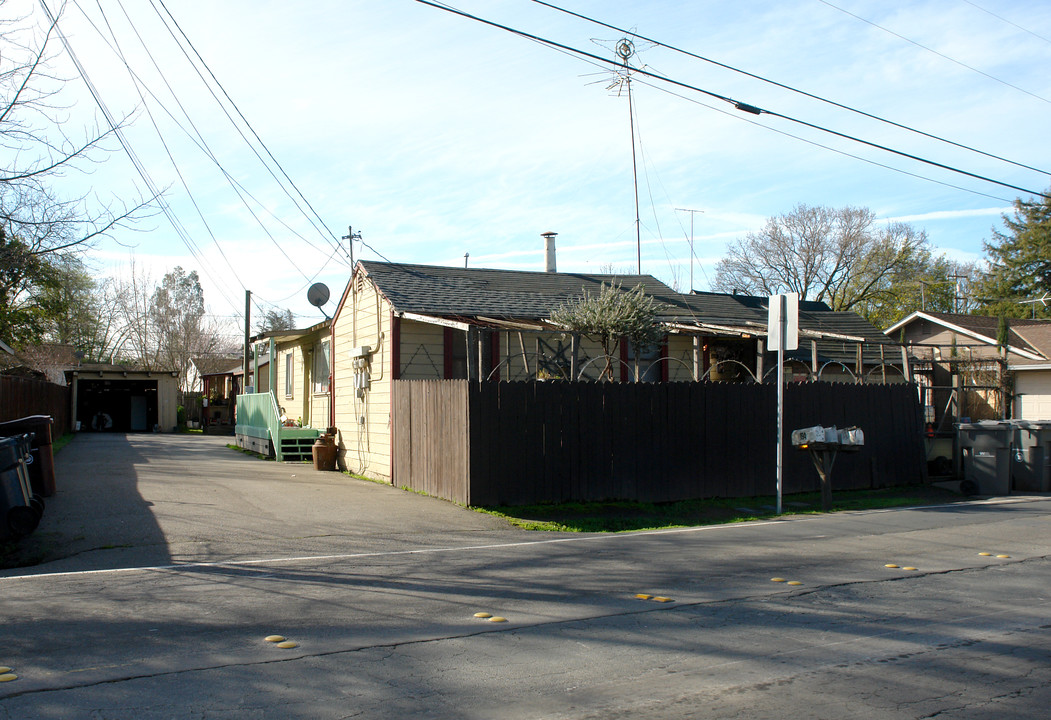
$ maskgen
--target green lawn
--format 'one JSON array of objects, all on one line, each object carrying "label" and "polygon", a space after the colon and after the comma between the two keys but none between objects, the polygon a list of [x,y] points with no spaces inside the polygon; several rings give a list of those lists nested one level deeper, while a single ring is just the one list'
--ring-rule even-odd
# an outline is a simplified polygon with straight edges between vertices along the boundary
[{"label": "green lawn", "polygon": [[[582,532],[613,532],[695,526],[737,522],[776,517],[776,496],[765,497],[684,501],[669,503],[641,503],[619,502],[521,506],[498,506],[473,509],[503,518],[512,524],[525,529],[536,530]],[[925,485],[863,491],[840,491],[833,494],[832,512],[948,503],[966,500],[961,495]],[[783,514],[821,514],[820,492],[785,496],[783,503]]]}]

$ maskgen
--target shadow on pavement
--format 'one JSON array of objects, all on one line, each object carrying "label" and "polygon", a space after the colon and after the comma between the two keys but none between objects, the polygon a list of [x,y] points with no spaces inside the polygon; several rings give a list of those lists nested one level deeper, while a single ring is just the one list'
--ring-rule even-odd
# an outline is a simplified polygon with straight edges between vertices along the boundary
[{"label": "shadow on pavement", "polygon": [[115,433],[82,433],[55,456],[56,494],[46,500],[46,506],[40,525],[33,534],[9,545],[0,545],[0,569],[22,568],[90,552],[134,547],[141,548],[141,558],[152,564],[164,564],[170,560],[167,544],[152,511],[152,505],[140,495],[137,468],[148,461],[134,446],[128,435]]}]

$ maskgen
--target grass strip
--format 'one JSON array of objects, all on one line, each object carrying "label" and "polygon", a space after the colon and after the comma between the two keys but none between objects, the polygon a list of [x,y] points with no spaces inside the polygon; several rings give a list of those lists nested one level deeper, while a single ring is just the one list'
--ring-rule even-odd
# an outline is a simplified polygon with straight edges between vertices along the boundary
[{"label": "grass strip", "polygon": [[[521,506],[497,506],[471,508],[477,511],[499,517],[520,528],[537,531],[582,532],[618,532],[675,528],[749,521],[776,517],[776,495],[749,498],[727,498],[659,503],[619,502],[575,502]],[[940,504],[964,501],[964,497],[950,491],[925,485],[872,490],[839,491],[834,494],[832,512]],[[783,515],[821,514],[820,492],[787,495],[782,503]]]}]

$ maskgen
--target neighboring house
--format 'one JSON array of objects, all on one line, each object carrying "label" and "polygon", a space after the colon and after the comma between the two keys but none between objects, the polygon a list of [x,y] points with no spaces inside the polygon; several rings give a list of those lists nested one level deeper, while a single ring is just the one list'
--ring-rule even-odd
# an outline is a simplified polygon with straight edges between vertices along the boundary
[{"label": "neighboring house", "polygon": [[181,384],[183,392],[202,393],[204,389],[204,376],[225,373],[235,366],[239,366],[243,360],[236,355],[215,355],[191,359]]},{"label": "neighboring house", "polygon": [[1013,417],[1017,419],[1051,419],[1051,320],[1010,319],[1007,346],[1002,348],[997,341],[1000,320],[996,317],[922,311],[913,313],[885,331],[888,336],[904,343],[914,361],[917,380],[925,390],[928,421],[944,432],[950,430],[952,423],[964,417],[973,420]]},{"label": "neighboring house", "polygon": [[[261,357],[265,351],[269,371],[263,388],[273,388],[275,398],[282,416],[302,427],[327,428],[330,420],[330,357],[330,321],[326,320],[304,329],[271,331],[260,334],[253,339]],[[265,340],[267,344],[261,347],[260,343]]]},{"label": "neighboring house", "polygon": [[307,460],[311,458],[313,443],[330,424],[331,348],[330,321],[325,320],[308,328],[265,332],[251,339],[258,362],[259,389],[252,394],[244,395],[237,401],[237,421],[235,432],[239,446],[264,454],[274,453],[278,460]]},{"label": "neighboring house", "polygon": [[[608,361],[614,366],[614,378],[627,381],[637,372],[644,381],[687,381],[716,376],[715,371],[764,378],[776,367],[776,355],[764,351],[767,322],[766,298],[706,293],[683,296],[649,275],[605,275],[454,268],[363,261],[357,264],[332,321],[332,425],[339,428],[340,465],[353,472],[392,481],[391,392],[393,379],[476,379],[527,380],[551,378],[597,379]],[[907,376],[899,348],[855,313],[834,313],[823,303],[802,303],[800,314],[800,350],[795,357],[795,379],[856,379],[880,369],[880,380],[888,374],[899,382]],[[641,283],[647,293],[664,306],[658,318],[668,333],[659,347],[636,351],[622,342],[619,357],[606,360],[598,343],[571,335],[548,321],[555,308],[580,298],[585,290],[596,294],[604,282],[630,289]]]}]

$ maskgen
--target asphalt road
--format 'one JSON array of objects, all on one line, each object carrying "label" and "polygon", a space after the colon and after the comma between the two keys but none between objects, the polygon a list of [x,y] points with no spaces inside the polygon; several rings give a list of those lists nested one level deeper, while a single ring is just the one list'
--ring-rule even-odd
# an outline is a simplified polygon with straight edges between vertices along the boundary
[{"label": "asphalt road", "polygon": [[[52,563],[0,573],[0,665],[11,667],[19,679],[0,683],[0,718],[468,718],[1045,718],[1051,705],[1051,498],[1008,498],[941,507],[797,517],[717,527],[607,535],[531,534],[439,501],[294,465],[259,462],[225,449],[213,439],[172,436],[83,436],[58,455],[60,494],[50,502],[39,542]],[[88,500],[108,492],[120,495],[119,511]],[[276,633],[296,644],[284,649],[265,639]],[[504,618],[502,623],[473,616],[480,611]]]}]

